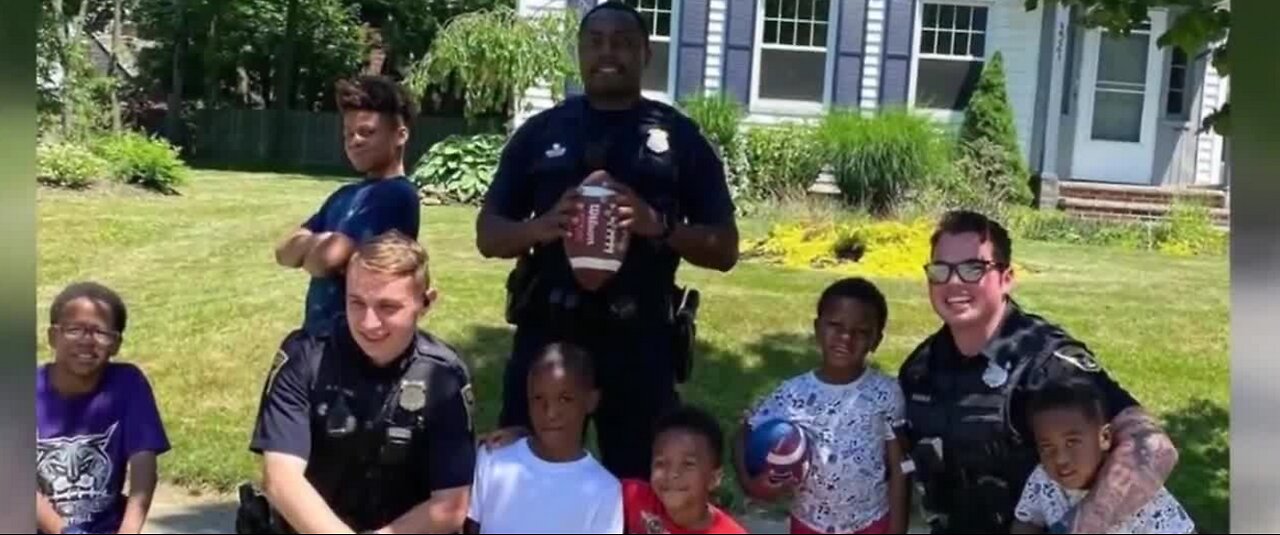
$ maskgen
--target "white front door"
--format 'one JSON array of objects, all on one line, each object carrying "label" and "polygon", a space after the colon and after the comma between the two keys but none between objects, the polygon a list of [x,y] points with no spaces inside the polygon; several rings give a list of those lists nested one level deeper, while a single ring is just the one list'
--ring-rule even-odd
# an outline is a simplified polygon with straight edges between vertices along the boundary
[{"label": "white front door", "polygon": [[1155,41],[1166,31],[1167,20],[1165,11],[1152,11],[1149,26],[1133,31],[1127,36],[1096,30],[1086,31],[1078,90],[1079,106],[1072,169],[1073,178],[1084,180],[1144,184],[1153,184],[1153,162],[1156,139],[1162,75],[1162,55]]}]

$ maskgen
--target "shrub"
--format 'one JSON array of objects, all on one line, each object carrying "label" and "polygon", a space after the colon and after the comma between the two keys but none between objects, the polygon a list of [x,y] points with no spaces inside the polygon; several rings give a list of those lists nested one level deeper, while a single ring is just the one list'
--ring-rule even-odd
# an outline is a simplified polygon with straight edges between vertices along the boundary
[{"label": "shrub", "polygon": [[774,127],[755,127],[748,130],[745,137],[744,159],[750,163],[750,172],[743,187],[746,191],[745,195],[752,199],[772,199],[802,193],[812,184],[822,167],[823,155],[817,143],[816,129],[802,125],[786,125]]},{"label": "shrub", "polygon": [[422,157],[412,175],[413,182],[426,193],[437,196],[446,201],[467,204],[476,204],[482,200],[490,185],[497,167],[504,141],[504,136],[492,134],[482,134],[471,136],[451,136],[433,145]]},{"label": "shrub", "polygon": [[707,95],[700,94],[684,101],[681,106],[686,114],[698,125],[701,131],[715,147],[721,150],[722,154],[735,145],[743,116],[742,107],[737,101],[722,94]]},{"label": "shrub", "polygon": [[889,213],[899,206],[910,194],[933,181],[945,170],[948,160],[949,143],[945,135],[927,118],[910,114],[904,110],[888,110],[871,117],[864,117],[858,110],[832,112],[825,119],[818,134],[826,160],[833,166],[837,181],[847,201],[864,207],[877,214]]},{"label": "shrub", "polygon": [[1189,202],[1176,202],[1172,207],[1168,217],[1157,229],[1157,249],[1167,254],[1183,256],[1226,253],[1228,241],[1226,233],[1215,228],[1209,209],[1205,206]]},{"label": "shrub", "polygon": [[111,173],[115,180],[167,194],[176,193],[176,187],[186,183],[188,168],[181,159],[177,149],[162,139],[149,137],[133,131],[101,137],[94,147],[94,152],[110,163]]},{"label": "shrub", "polygon": [[975,178],[1006,194],[1009,202],[1020,204],[1029,204],[1032,198],[1027,183],[1028,171],[1019,148],[1013,110],[1008,97],[1002,55],[998,51],[984,67],[965,112],[964,119],[959,135],[961,151],[960,158],[979,161],[983,174]]},{"label": "shrub", "polygon": [[72,143],[59,142],[38,145],[36,150],[37,172],[37,181],[45,185],[75,189],[82,189],[91,186],[93,182],[106,178],[110,175],[110,164],[86,148]]}]

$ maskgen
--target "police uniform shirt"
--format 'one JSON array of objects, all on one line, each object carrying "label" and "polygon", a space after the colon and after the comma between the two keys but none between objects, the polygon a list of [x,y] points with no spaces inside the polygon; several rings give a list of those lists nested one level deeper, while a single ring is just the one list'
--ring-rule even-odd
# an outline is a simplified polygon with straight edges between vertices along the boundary
[{"label": "police uniform shirt", "polygon": [[[629,110],[607,111],[593,109],[583,96],[571,98],[529,119],[514,134],[504,150],[486,201],[489,208],[505,218],[520,221],[547,213],[567,190],[578,185],[602,163],[614,179],[626,184],[658,211],[690,224],[717,226],[733,223],[735,209],[730,196],[722,162],[695,123],[671,106],[643,98]],[[650,240],[632,239],[627,258],[614,280],[639,295],[666,295],[673,282],[680,258],[669,248]],[[572,284],[572,274],[561,243],[539,248],[536,255],[538,271],[560,285]]]},{"label": "police uniform shirt", "polygon": [[[1024,484],[1038,462],[1037,450],[1026,409],[1029,399],[1040,387],[1072,377],[1081,377],[1093,383],[1102,396],[1107,419],[1112,420],[1122,411],[1138,405],[1137,401],[1104,371],[1084,344],[1038,316],[1026,313],[1010,299],[1006,316],[998,333],[978,356],[966,357],[959,351],[949,328],[945,326],[922,343],[902,365],[899,378],[908,407],[907,414],[912,442],[929,437],[942,437],[947,478],[954,476],[961,464],[966,470],[976,470],[969,464],[987,451],[1000,451],[1000,457],[976,469],[978,475],[995,466],[999,476],[1004,476],[1010,488],[1007,504],[1000,505],[1000,515],[1007,523]],[[953,483],[947,486],[962,495],[966,492]]]},{"label": "police uniform shirt", "polygon": [[[271,452],[292,455],[308,461],[306,476],[340,517],[358,529],[378,529],[429,498],[432,491],[471,485],[475,461],[474,431],[471,423],[472,399],[467,369],[453,350],[425,332],[419,331],[414,344],[398,362],[384,369],[374,366],[345,328],[336,328],[334,338],[314,338],[296,331],[283,343],[267,382],[251,446],[253,453]],[[379,426],[387,403],[394,407],[398,401],[391,398],[414,359],[426,359],[428,368],[424,407],[425,429],[416,430],[402,463],[380,471],[380,475],[372,481],[367,478],[378,463],[383,434],[368,429]],[[347,399],[351,415],[367,433],[353,453],[351,445],[329,437],[323,415],[334,402],[324,385],[332,385],[350,394]],[[376,507],[365,503],[342,508],[340,498],[375,494],[381,497]]]}]

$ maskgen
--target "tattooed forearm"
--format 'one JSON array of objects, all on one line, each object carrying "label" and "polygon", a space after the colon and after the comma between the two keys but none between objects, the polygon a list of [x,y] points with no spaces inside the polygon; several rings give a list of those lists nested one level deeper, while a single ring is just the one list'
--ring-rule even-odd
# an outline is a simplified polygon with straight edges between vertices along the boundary
[{"label": "tattooed forearm", "polygon": [[1152,417],[1139,407],[1134,407],[1119,414],[1112,422],[1113,436],[1113,447],[1089,494],[1077,507],[1071,527],[1072,533],[1099,533],[1133,515],[1151,500],[1161,489],[1177,462],[1178,454],[1172,442]]}]

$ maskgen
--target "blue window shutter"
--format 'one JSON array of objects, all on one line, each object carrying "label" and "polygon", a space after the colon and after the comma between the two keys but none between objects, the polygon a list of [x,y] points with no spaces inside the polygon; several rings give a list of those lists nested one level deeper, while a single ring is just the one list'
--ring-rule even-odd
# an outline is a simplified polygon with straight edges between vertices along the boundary
[{"label": "blue window shutter", "polygon": [[834,82],[833,107],[857,107],[860,101],[864,58],[864,50],[866,19],[868,0],[841,0],[836,27],[837,34],[836,57],[833,76]]},{"label": "blue window shutter", "polygon": [[680,27],[679,31],[675,91],[678,100],[698,93],[703,87],[706,65],[706,44],[709,21],[709,0],[683,0],[678,3],[680,10]]},{"label": "blue window shutter", "polygon": [[[566,8],[578,11],[578,18],[580,19],[592,8],[596,5],[596,0],[566,0]],[[580,83],[566,83],[565,90],[565,94],[569,97],[582,95],[584,91]]]},{"label": "blue window shutter", "polygon": [[908,101],[908,94],[911,56],[913,44],[914,0],[888,0],[887,5],[885,36],[885,44],[883,48],[880,94],[880,106],[905,106]]},{"label": "blue window shutter", "polygon": [[743,105],[748,105],[751,92],[751,75],[754,52],[756,20],[758,4],[757,0],[732,0],[727,3],[725,48],[722,86],[724,93],[734,98]]}]

